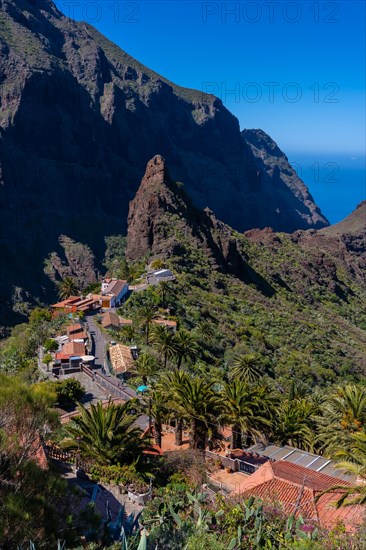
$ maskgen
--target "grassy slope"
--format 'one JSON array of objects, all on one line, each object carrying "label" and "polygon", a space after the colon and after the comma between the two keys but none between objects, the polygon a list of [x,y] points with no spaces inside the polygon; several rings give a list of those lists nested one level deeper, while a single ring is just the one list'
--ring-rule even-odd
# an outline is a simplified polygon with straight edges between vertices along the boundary
[{"label": "grassy slope", "polygon": [[[366,298],[365,288],[360,280],[351,278],[339,259],[329,257],[336,265],[339,285],[345,291],[346,299],[339,298],[329,287],[327,277],[322,273],[323,278],[310,284],[301,261],[312,256],[286,234],[276,234],[277,246],[273,248],[255,243],[241,236],[242,244],[249,264],[276,289],[274,297],[266,297],[252,285],[247,285],[232,276],[213,271],[206,255],[200,250],[191,246],[188,239],[180,238],[184,251],[177,257],[170,258],[166,263],[179,274],[174,296],[169,300],[172,313],[188,328],[197,329],[203,320],[211,324],[215,332],[214,342],[206,346],[203,354],[209,365],[206,370],[214,369],[223,370],[223,366],[237,351],[258,351],[268,359],[281,383],[286,385],[292,377],[312,385],[316,384],[327,385],[341,379],[360,380],[366,375],[364,351],[366,320],[365,310]],[[131,297],[125,308],[124,314],[133,314],[135,304],[145,298],[142,294]],[[279,273],[281,277],[280,284],[276,280]]]},{"label": "grassy slope", "polygon": [[338,236],[347,233],[357,234],[358,233],[365,232],[366,226],[366,200],[359,205],[355,211],[354,211],[342,221],[329,227],[322,229],[319,233],[329,236]]}]

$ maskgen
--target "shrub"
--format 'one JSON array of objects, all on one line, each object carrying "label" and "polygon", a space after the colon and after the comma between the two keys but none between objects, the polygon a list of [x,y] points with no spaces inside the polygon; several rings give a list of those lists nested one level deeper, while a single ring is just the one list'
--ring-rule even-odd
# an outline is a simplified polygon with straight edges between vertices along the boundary
[{"label": "shrub", "polygon": [[49,338],[45,341],[44,346],[43,346],[46,352],[55,352],[57,351],[59,346],[55,339],[51,339],[53,338]]},{"label": "shrub", "polygon": [[58,404],[62,406],[63,405],[72,404],[80,400],[85,394],[85,390],[79,381],[73,378],[55,382],[55,386],[56,391]]}]

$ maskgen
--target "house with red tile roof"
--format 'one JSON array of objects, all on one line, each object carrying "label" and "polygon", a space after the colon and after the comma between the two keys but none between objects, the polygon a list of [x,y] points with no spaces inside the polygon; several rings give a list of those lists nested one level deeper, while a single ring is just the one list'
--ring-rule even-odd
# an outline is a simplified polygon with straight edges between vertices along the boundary
[{"label": "house with red tile roof", "polygon": [[76,312],[76,308],[75,303],[79,301],[81,299],[77,296],[70,296],[70,297],[66,299],[55,304],[51,305],[51,308],[55,310],[60,310],[70,312]]},{"label": "house with red tile roof", "polygon": [[79,333],[83,331],[83,328],[81,324],[77,323],[73,323],[73,324],[67,326],[66,329],[68,336]]},{"label": "house with red tile roof", "polygon": [[165,319],[155,319],[151,322],[156,325],[164,326],[168,329],[175,333],[177,328],[177,324],[176,321]]},{"label": "house with red tile roof", "polygon": [[54,311],[70,313],[81,312],[86,312],[99,309],[101,304],[101,296],[97,294],[89,294],[85,297],[73,296],[55,304],[51,305],[51,307]]},{"label": "house with red tile roof", "polygon": [[[335,486],[342,484],[348,487],[354,486],[353,483],[342,481],[332,476],[311,470],[305,467],[284,461],[268,461],[247,477],[237,490],[244,498],[257,497],[263,500],[281,505],[285,513],[289,515],[301,516],[306,520],[318,523],[321,527],[329,529],[333,528],[338,524],[343,523],[347,531],[356,530],[365,520],[366,507],[354,505],[338,508],[334,505],[343,493],[341,489],[330,490]],[[329,491],[326,495],[318,496],[324,491]]]},{"label": "house with red tile roof", "polygon": [[62,349],[62,353],[71,356],[81,356],[86,354],[85,345],[83,344],[85,343],[72,341],[64,344]]},{"label": "house with red tile roof", "polygon": [[270,443],[266,444],[258,443],[245,450],[258,456],[265,457],[269,460],[274,461],[278,461],[280,460],[293,463],[310,469],[325,474],[335,477],[341,480],[348,481],[352,483],[356,482],[356,476],[352,475],[346,474],[341,470],[337,468],[335,463],[329,458],[296,448],[288,445],[282,446],[275,445]]},{"label": "house with red tile roof", "polygon": [[85,346],[83,342],[70,341],[64,344],[61,351],[56,353],[54,361],[53,372],[65,374],[67,372],[75,371],[80,370],[81,360],[82,362],[82,357],[86,355],[86,351]]},{"label": "house with red tile roof", "polygon": [[73,341],[85,343],[87,341],[88,337],[87,333],[84,330],[83,326],[77,323],[67,326],[66,329],[67,335],[70,342]]},{"label": "house with red tile roof", "polygon": [[107,311],[101,315],[101,323],[103,327],[104,328],[108,329],[109,328],[119,328],[120,324],[119,318],[118,314],[112,311]]},{"label": "house with red tile roof", "polygon": [[126,319],[119,316],[116,312],[112,311],[107,311],[101,315],[101,323],[103,327],[107,329],[112,328],[119,328],[128,326],[132,326],[133,322],[132,319]]}]

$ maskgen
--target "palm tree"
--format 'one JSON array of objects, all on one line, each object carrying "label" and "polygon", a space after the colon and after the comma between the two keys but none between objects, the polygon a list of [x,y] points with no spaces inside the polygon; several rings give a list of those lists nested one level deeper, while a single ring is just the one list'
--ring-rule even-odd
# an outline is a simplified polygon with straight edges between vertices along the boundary
[{"label": "palm tree", "polygon": [[145,412],[148,412],[154,422],[154,434],[155,444],[161,447],[162,445],[162,426],[169,416],[169,411],[167,406],[167,402],[165,394],[161,391],[154,389],[149,392],[147,396],[143,398],[142,402]]},{"label": "palm tree", "polygon": [[197,449],[205,449],[207,442],[207,438],[210,424],[217,424],[217,420],[223,409],[222,397],[213,389],[214,381],[208,381],[203,379],[191,378],[188,374],[183,371],[176,371],[173,373],[168,373],[162,382],[161,387],[168,399],[170,408],[180,416],[188,420],[190,424],[190,448]]},{"label": "palm tree", "polygon": [[250,353],[248,354],[238,355],[234,358],[232,366],[230,372],[232,378],[237,379],[241,381],[246,383],[253,384],[257,383],[263,376],[264,372],[260,362],[260,355],[255,353]]},{"label": "palm tree", "polygon": [[214,325],[209,321],[199,321],[194,330],[200,340],[204,343],[208,345],[212,345],[215,341],[216,335],[217,335],[217,331]]},{"label": "palm tree", "polygon": [[171,284],[169,281],[161,281],[157,286],[156,290],[161,300],[162,307],[165,308],[166,306],[166,297],[170,294],[172,293],[172,289]]},{"label": "palm tree", "polygon": [[319,420],[320,430],[319,440],[322,444],[322,448],[326,450],[331,455],[342,447],[346,449],[348,448],[352,435],[359,432],[366,423],[366,387],[355,384],[347,384],[336,389],[325,402],[322,416]]},{"label": "palm tree", "polygon": [[222,392],[223,399],[225,406],[224,419],[228,421],[232,428],[231,448],[242,448],[244,433],[246,441],[249,436],[255,440],[263,439],[265,431],[268,432],[271,425],[270,412],[274,404],[270,389],[250,386],[246,383],[239,380],[235,380],[224,384]]},{"label": "palm tree", "polygon": [[127,326],[122,326],[119,331],[119,336],[121,341],[127,341],[131,342],[134,340],[135,332],[135,327],[132,325],[125,325]]},{"label": "palm tree", "polygon": [[67,438],[63,441],[63,447],[72,450],[79,450],[82,457],[91,459],[101,465],[117,465],[132,462],[138,458],[147,446],[146,440],[142,436],[142,430],[135,425],[137,415],[132,413],[133,402],[129,401],[120,406],[110,402],[104,407],[100,401],[96,405],[91,404],[89,408],[79,405],[78,409],[79,413],[65,428]]},{"label": "palm tree", "polygon": [[146,341],[146,345],[149,345],[149,335],[151,326],[153,322],[157,316],[157,308],[155,304],[151,302],[145,302],[138,308],[136,316],[140,326],[144,330]]},{"label": "palm tree", "polygon": [[58,285],[58,293],[60,300],[64,300],[77,293],[77,286],[75,281],[72,277],[66,276]]},{"label": "palm tree", "polygon": [[177,353],[178,348],[176,342],[175,335],[166,327],[162,325],[158,325],[153,328],[151,336],[151,342],[154,349],[158,352],[162,359],[163,363],[164,369],[166,369],[168,359],[172,359]]},{"label": "palm tree", "polygon": [[178,369],[180,368],[183,360],[186,361],[190,360],[193,361],[197,358],[198,352],[198,347],[195,339],[190,332],[182,328],[177,331],[175,335],[175,340],[177,348],[176,353],[177,361],[177,365]]},{"label": "palm tree", "polygon": [[138,376],[142,378],[143,385],[147,386],[148,382],[148,378],[153,378],[158,374],[159,370],[159,365],[155,357],[148,353],[141,353],[138,358],[134,363],[133,372],[135,372]]},{"label": "palm tree", "polygon": [[355,486],[350,487],[341,484],[334,486],[320,494],[317,498],[320,498],[324,493],[336,490],[342,491],[342,495],[335,504],[337,509],[342,506],[356,505],[366,505],[366,434],[363,430],[362,431],[352,434],[348,448],[337,450],[334,455],[336,459],[343,460],[337,464],[338,468],[342,470],[347,474],[356,475],[360,483]]},{"label": "palm tree", "polygon": [[291,445],[306,450],[313,450],[315,435],[316,416],[319,412],[318,405],[305,398],[299,398],[301,399],[285,400],[279,408],[274,424],[273,441],[281,445]]}]

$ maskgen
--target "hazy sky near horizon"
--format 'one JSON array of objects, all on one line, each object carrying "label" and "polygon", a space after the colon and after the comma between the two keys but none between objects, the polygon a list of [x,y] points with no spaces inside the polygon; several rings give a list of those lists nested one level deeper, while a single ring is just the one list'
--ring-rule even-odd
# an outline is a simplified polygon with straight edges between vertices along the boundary
[{"label": "hazy sky near horizon", "polygon": [[355,156],[365,152],[365,3],[361,1],[299,1],[291,2],[275,0],[232,2],[171,1],[71,0],[55,0],[57,5],[65,14],[90,23],[131,55],[152,69],[179,85],[211,92],[221,98],[227,108],[238,117],[241,128],[261,128],[270,134],[287,153],[314,152]]}]

